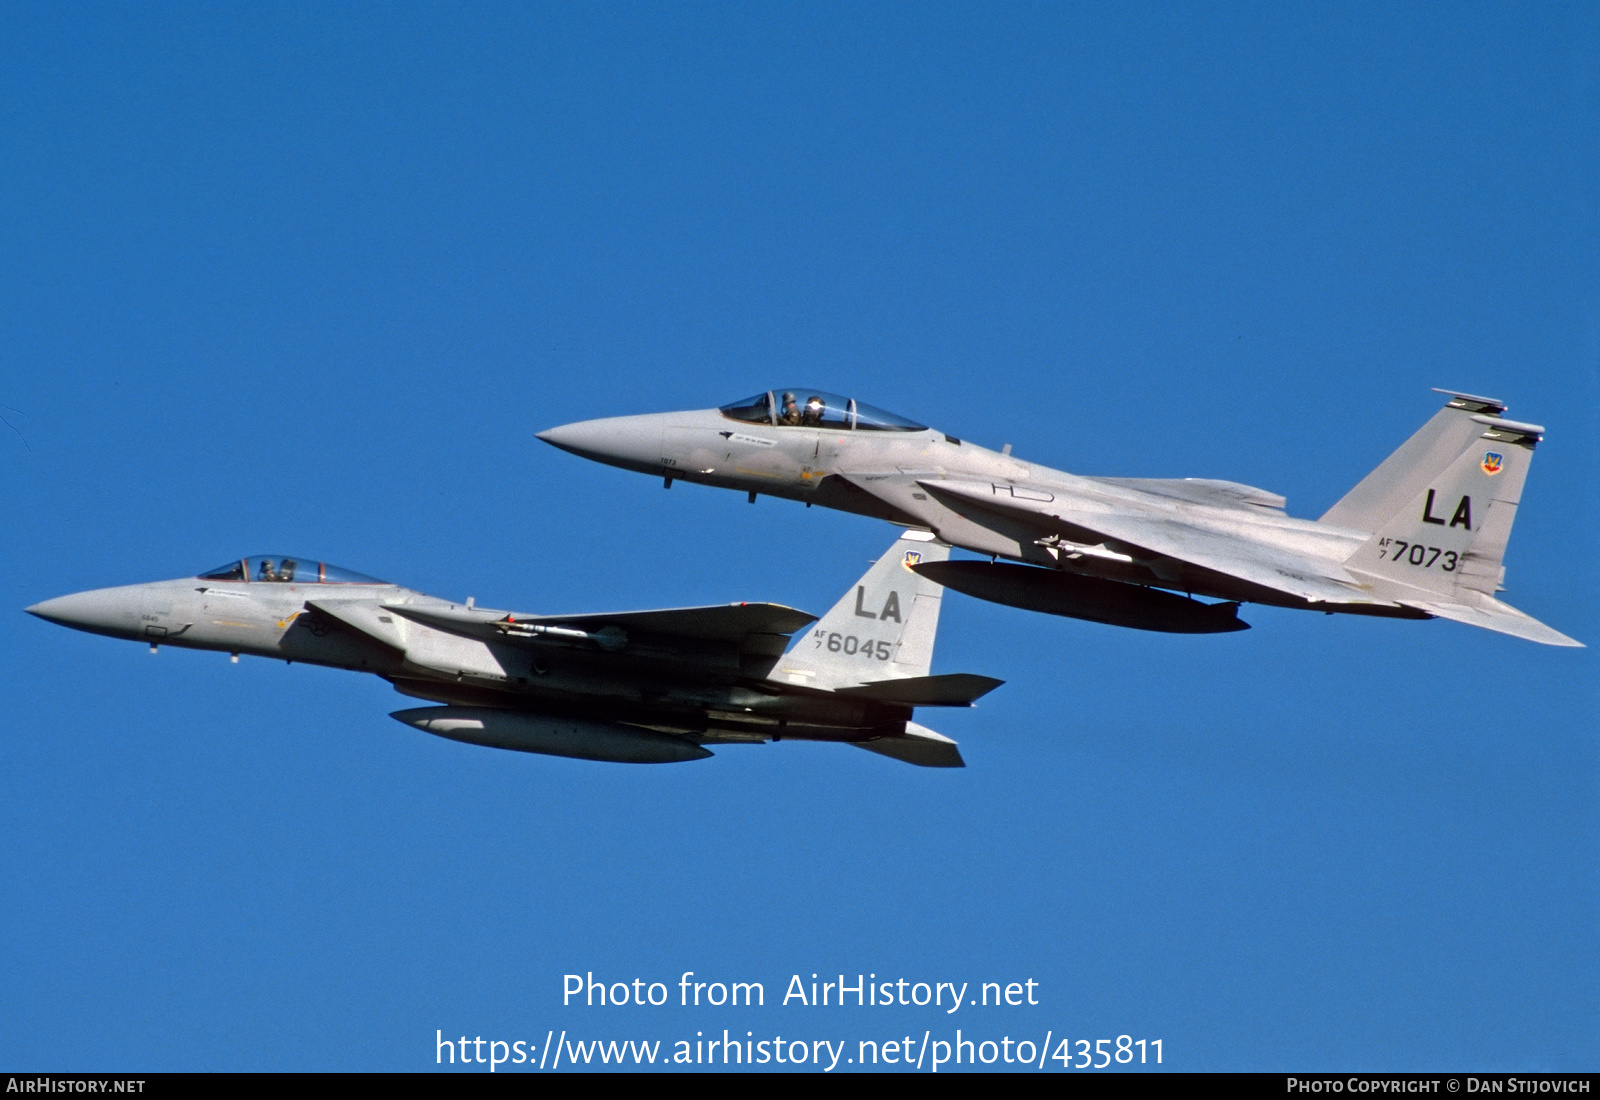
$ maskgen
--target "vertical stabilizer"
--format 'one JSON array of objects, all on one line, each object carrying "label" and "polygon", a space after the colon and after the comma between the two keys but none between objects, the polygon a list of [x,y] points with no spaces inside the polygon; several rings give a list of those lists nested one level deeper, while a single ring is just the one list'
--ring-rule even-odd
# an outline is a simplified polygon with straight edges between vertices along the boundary
[{"label": "vertical stabilizer", "polygon": [[1481,416],[1498,417],[1507,407],[1497,400],[1438,390],[1452,399],[1398,449],[1321,517],[1320,523],[1372,532],[1406,506],[1463,453],[1484,430],[1473,418]]},{"label": "vertical stabilizer", "polygon": [[942,587],[912,572],[909,565],[949,559],[948,545],[902,536],[778,662],[773,678],[827,690],[886,680],[928,676],[938,624]]},{"label": "vertical stabilizer", "polygon": [[1474,592],[1492,596],[1504,578],[1503,556],[1533,453],[1544,428],[1479,414],[1471,418],[1476,437],[1448,468],[1429,478],[1402,507],[1373,527],[1374,535],[1347,560],[1346,567],[1429,592],[1445,595]]}]

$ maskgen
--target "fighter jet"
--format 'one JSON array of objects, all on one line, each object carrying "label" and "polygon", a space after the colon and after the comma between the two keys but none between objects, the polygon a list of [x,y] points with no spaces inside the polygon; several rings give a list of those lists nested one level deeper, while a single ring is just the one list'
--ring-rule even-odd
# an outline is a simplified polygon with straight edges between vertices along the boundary
[{"label": "fighter jet", "polygon": [[1505,419],[1501,401],[1443,390],[1449,401],[1412,437],[1316,521],[1289,517],[1282,495],[1232,481],[1078,476],[999,453],[847,397],[802,387],[765,391],[717,409],[617,417],[568,424],[541,432],[539,439],[586,458],[653,475],[744,491],[752,503],[762,493],[884,519],[987,557],[992,561],[924,561],[915,568],[926,577],[978,598],[1060,615],[1150,630],[1207,633],[1246,629],[1236,610],[1241,603],[1413,619],[1442,617],[1550,645],[1582,645],[1495,598],[1505,576],[1502,560],[1526,475],[1544,427]]},{"label": "fighter jet", "polygon": [[443,704],[393,712],[403,724],[456,741],[534,753],[626,763],[680,762],[712,756],[706,745],[787,740],[839,741],[922,767],[964,767],[957,743],[910,720],[915,706],[969,706],[1003,681],[970,674],[929,675],[942,590],[909,567],[947,559],[949,547],[911,531],[897,540],[823,619],[776,603],[746,603],[632,612],[536,615],[486,609],[438,598],[313,560],[283,555],[250,556],[188,578],[82,592],[45,601],[25,609],[39,618],[89,632],[165,645],[259,656],[376,673],[405,695]]}]

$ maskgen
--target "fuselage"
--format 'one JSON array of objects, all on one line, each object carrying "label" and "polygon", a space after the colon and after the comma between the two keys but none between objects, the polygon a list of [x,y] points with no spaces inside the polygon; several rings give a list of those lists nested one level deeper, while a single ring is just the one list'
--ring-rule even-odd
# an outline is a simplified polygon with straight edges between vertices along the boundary
[{"label": "fuselage", "polygon": [[1172,589],[1229,600],[1304,606],[1306,602],[1246,581],[1158,558],[1138,559],[1109,546],[1091,531],[1060,526],[1055,537],[1041,538],[1038,526],[987,513],[975,517],[969,504],[938,492],[939,482],[985,483],[1018,496],[1041,494],[1070,500],[1079,513],[1135,514],[1179,522],[1336,563],[1346,560],[1367,538],[1367,533],[1290,517],[1277,508],[1216,507],[1199,500],[1148,489],[1126,480],[1080,476],[1022,460],[831,394],[823,396],[821,416],[783,417],[784,397],[792,392],[804,411],[811,390],[770,391],[719,409],[615,417],[568,424],[539,433],[539,439],[586,458],[663,478],[668,486],[680,480],[834,508],[933,532],[944,541],[971,552],[1128,583]]},{"label": "fuselage", "polygon": [[[683,734],[698,742],[791,738],[852,741],[903,730],[912,709],[772,683],[767,678],[783,647],[633,632],[609,634],[558,628],[496,642],[492,625],[511,614],[476,608],[302,559],[265,554],[199,576],[81,592],[36,604],[26,610],[36,616],[75,629],[162,646],[219,651],[373,673],[389,680],[404,694],[437,702],[604,720]],[[466,624],[450,630],[427,624],[429,615],[437,622]]]}]

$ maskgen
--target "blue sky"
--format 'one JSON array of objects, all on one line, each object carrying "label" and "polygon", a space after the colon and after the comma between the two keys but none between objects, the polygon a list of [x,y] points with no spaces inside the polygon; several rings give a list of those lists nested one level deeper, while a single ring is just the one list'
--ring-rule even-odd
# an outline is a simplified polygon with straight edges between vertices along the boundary
[{"label": "blue sky", "polygon": [[[0,1064],[26,1069],[430,1069],[437,1034],[512,1040],[737,1037],[883,1041],[901,1036],[1160,1039],[1170,1069],[1592,1069],[1600,1043],[1595,650],[1556,650],[1464,627],[1246,608],[1240,635],[1165,637],[948,598],[934,668],[1006,678],[976,709],[919,716],[963,744],[967,770],[932,773],[836,745],[731,746],[694,765],[630,768],[500,752],[437,740],[386,717],[408,703],[372,677],[91,638],[23,616],[22,606],[74,590],[186,575],[243,553],[292,552],[485,605],[558,612],[771,599],[821,613],[894,537],[875,521],[625,474],[544,447],[533,432],[579,418],[716,405],[772,385],[814,384],[1079,474],[1228,477],[1287,495],[1291,514],[1316,517],[1435,410],[1437,385],[1506,399],[1512,416],[1547,425],[1509,550],[1507,601],[1591,645],[1600,644],[1595,584],[1600,318],[1596,80],[1600,19],[1590,5],[803,5],[8,5],[0,16],[0,511],[0,601],[13,615],[1,645]],[[792,974],[1038,984],[1039,1005],[961,1011],[778,1005]],[[761,1009],[563,1007],[562,975],[590,972],[609,981],[763,981]]]}]

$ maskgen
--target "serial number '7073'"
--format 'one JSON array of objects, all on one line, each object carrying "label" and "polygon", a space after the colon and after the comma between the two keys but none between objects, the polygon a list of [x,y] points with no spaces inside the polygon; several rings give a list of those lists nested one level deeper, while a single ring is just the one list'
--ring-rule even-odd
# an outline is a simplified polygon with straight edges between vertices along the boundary
[{"label": "serial number '7073'", "polygon": [[892,647],[888,641],[859,638],[853,635],[819,631],[813,633],[814,647],[819,649],[825,646],[829,652],[863,656],[881,661],[888,661],[892,654]]},{"label": "serial number '7073'", "polygon": [[1429,569],[1437,564],[1443,571],[1450,572],[1456,569],[1459,559],[1458,553],[1394,538],[1383,538],[1377,544],[1382,558],[1391,561],[1403,561],[1410,565]]}]

